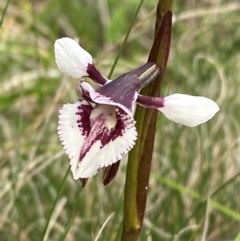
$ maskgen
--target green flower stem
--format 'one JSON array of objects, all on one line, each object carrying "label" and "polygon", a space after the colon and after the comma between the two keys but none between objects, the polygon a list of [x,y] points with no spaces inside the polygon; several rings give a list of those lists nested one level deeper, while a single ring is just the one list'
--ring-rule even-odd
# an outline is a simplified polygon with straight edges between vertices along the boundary
[{"label": "green flower stem", "polygon": [[[123,222],[122,241],[133,241],[137,240],[141,229],[145,210],[147,194],[151,164],[154,142],[155,133],[156,127],[157,113],[147,109],[138,106],[135,115],[137,122],[138,139],[134,148],[129,155],[126,176],[124,203],[124,215]],[[169,52],[171,33],[171,12],[167,10],[170,9],[172,1],[170,0],[159,0],[157,11],[157,16],[155,32],[155,38],[149,57],[149,61],[156,62],[159,67],[161,72],[155,81],[143,90],[142,93],[151,96],[157,96],[160,91],[160,87],[162,79],[167,62]]]}]

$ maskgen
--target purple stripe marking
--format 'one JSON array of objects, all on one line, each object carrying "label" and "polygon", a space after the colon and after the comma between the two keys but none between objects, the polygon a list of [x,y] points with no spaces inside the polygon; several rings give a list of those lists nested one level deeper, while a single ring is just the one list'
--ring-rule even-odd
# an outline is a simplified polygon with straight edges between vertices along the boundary
[{"label": "purple stripe marking", "polygon": [[118,108],[116,108],[116,112],[117,116],[116,115],[117,121],[115,127],[110,130],[107,128],[106,123],[106,119],[103,115],[103,114],[97,117],[96,119],[92,124],[90,132],[82,148],[79,161],[81,161],[86,155],[90,150],[92,146],[95,142],[100,141],[101,143],[100,149],[102,148],[110,142],[115,140],[117,138],[123,136],[123,135],[126,131],[124,121],[128,119],[129,118],[127,114],[122,110]]},{"label": "purple stripe marking", "polygon": [[[91,126],[90,125],[90,115],[93,108],[92,107],[90,104],[86,104],[82,103],[78,106],[78,111],[76,113],[79,117],[77,121],[79,129],[81,132],[82,136],[83,136],[87,137],[90,131]],[[84,99],[82,102],[84,101],[85,103]]]}]

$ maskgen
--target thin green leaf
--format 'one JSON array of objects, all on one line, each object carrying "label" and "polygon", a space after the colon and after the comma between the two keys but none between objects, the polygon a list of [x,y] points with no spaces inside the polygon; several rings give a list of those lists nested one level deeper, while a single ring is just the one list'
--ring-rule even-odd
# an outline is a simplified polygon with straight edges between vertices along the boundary
[{"label": "thin green leaf", "polygon": [[45,241],[45,237],[47,232],[48,227],[50,223],[51,218],[56,206],[61,195],[63,190],[63,188],[67,179],[68,173],[69,175],[70,168],[70,166],[66,172],[60,187],[59,191],[55,200],[53,204],[50,212],[45,226],[41,237],[40,240]]},{"label": "thin green leaf", "polygon": [[5,16],[10,2],[12,0],[8,0],[6,4],[4,9],[3,10],[2,16],[0,22],[0,29],[2,27],[4,19]]},{"label": "thin green leaf", "polygon": [[[183,193],[195,199],[205,201],[203,202],[207,202],[207,201],[206,197],[205,197],[199,193],[188,188],[180,184],[168,179],[160,177],[156,177],[159,182],[181,193]],[[209,197],[209,201],[211,206],[222,213],[236,220],[240,221],[240,214],[229,208],[212,199],[213,198]]]},{"label": "thin green leaf", "polygon": [[110,79],[113,73],[120,56],[125,46],[129,36],[133,27],[133,25],[136,19],[141,8],[142,4],[144,0],[141,0],[134,15],[133,19],[126,34],[123,42],[116,57],[114,62],[111,68],[110,72],[108,76],[108,79]]}]

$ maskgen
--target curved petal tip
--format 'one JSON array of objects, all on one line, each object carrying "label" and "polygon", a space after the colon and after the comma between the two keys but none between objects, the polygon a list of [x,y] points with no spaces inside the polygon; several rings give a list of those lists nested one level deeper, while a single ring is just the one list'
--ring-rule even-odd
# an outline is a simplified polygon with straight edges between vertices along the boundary
[{"label": "curved petal tip", "polygon": [[212,118],[220,109],[218,105],[212,100],[208,98],[200,96],[194,96],[183,94],[173,94],[164,98],[164,106],[157,109],[165,115],[165,117],[175,122],[186,126],[193,127],[201,124],[206,122]]},{"label": "curved petal tip", "polygon": [[84,76],[88,76],[87,71],[88,64],[92,64],[92,56],[77,43],[77,42],[70,38],[66,37],[65,37],[55,41],[54,47],[55,53],[55,60],[57,65],[61,72],[62,72],[74,78],[80,78]]}]

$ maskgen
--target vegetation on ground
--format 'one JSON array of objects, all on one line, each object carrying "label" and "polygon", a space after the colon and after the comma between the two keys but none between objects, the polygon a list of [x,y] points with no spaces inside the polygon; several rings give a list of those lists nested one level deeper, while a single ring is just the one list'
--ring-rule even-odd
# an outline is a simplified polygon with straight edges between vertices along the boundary
[{"label": "vegetation on ground", "polygon": [[[4,0],[0,4],[0,162],[0,240],[42,241],[51,240],[93,240],[112,241],[120,239],[123,210],[123,199],[126,165],[126,160],[123,160],[116,178],[106,187],[102,185],[101,174],[91,178],[84,189],[67,173],[69,162],[58,139],[57,132],[58,110],[65,103],[74,101],[80,97],[76,87],[78,81],[62,75],[55,64],[53,46],[55,39],[65,36],[79,39],[82,46],[92,54],[98,68],[107,77],[139,2],[135,0],[123,0],[120,5],[117,0],[82,0],[14,1]],[[177,92],[209,97],[217,102],[222,110],[209,122],[196,128],[189,128],[172,123],[159,114],[158,126],[144,225],[139,240],[187,241],[198,240],[216,241],[221,240],[234,240],[240,231],[240,110],[240,22],[240,3],[236,1],[186,1],[173,2],[173,28],[170,54],[161,92],[162,96]],[[141,65],[146,62],[152,44],[155,22],[156,1],[150,0],[144,2],[113,75],[113,79],[125,72]],[[56,196],[60,196],[55,206]]]}]

